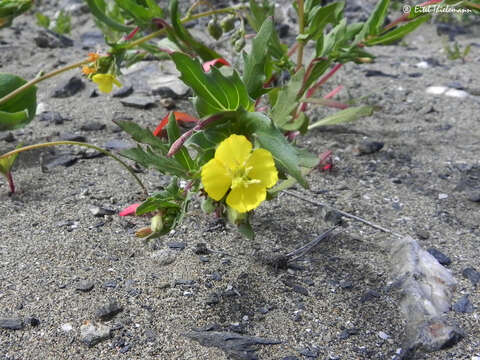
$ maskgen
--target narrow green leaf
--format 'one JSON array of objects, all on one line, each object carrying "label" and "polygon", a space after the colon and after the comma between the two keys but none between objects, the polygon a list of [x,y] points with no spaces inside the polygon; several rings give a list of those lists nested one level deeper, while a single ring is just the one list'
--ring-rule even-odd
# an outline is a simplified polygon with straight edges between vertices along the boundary
[{"label": "narrow green leaf", "polygon": [[377,35],[380,31],[384,23],[390,1],[391,0],[379,0],[374,10],[371,14],[369,18],[364,24],[362,29],[357,35],[354,40],[354,45],[355,45],[366,40],[368,36]]},{"label": "narrow green leaf", "polygon": [[50,25],[50,21],[49,17],[41,13],[37,13],[35,14],[37,21],[37,25],[38,25],[46,29],[48,29]]},{"label": "narrow green leaf", "polygon": [[152,19],[153,18],[163,18],[163,9],[159,7],[156,1],[154,0],[145,0],[146,3],[149,9],[149,13]]},{"label": "narrow green leaf", "polygon": [[[169,142],[170,146],[180,137],[180,130],[179,128],[173,112],[171,112],[169,117],[169,121],[166,128]],[[190,156],[185,146],[181,146],[183,147],[175,154],[175,159],[179,162],[188,170],[192,170],[194,167],[194,162]]]},{"label": "narrow green leaf", "polygon": [[28,110],[12,113],[0,111],[0,131],[13,130],[22,127],[30,122],[28,114]]},{"label": "narrow green leaf", "polygon": [[255,234],[250,224],[248,222],[246,223],[240,223],[237,228],[239,232],[249,240],[254,240],[255,236]]},{"label": "narrow green leaf", "polygon": [[349,108],[339,111],[332,115],[326,117],[312,124],[307,128],[310,130],[319,127],[329,125],[334,125],[338,124],[352,121],[357,119],[361,117],[369,116],[373,115],[374,107],[370,106],[362,106],[356,107]]},{"label": "narrow green leaf", "polygon": [[248,93],[253,99],[256,99],[267,91],[262,87],[266,79],[265,70],[265,63],[267,59],[270,40],[274,29],[273,26],[273,22],[272,18],[267,18],[262,25],[259,31],[253,40],[250,54],[243,52],[244,65],[243,74],[243,80],[246,86]]},{"label": "narrow green leaf", "polygon": [[159,138],[153,135],[153,134],[150,130],[144,129],[137,124],[131,121],[114,121],[122,130],[126,132],[137,142],[145,144],[152,146],[156,150],[161,152],[161,153],[166,155],[170,147],[166,144]]},{"label": "narrow green leaf", "polygon": [[278,95],[277,101],[271,110],[269,115],[275,124],[277,126],[281,128],[292,120],[292,113],[298,105],[297,98],[298,94],[302,87],[305,71],[301,69],[294,74],[288,84],[281,89]]},{"label": "narrow green leaf", "polygon": [[131,0],[114,0],[117,5],[130,14],[134,18],[138,20],[136,21],[140,20],[146,23],[151,21],[152,17],[153,17],[150,13],[148,9],[139,4],[135,1]]},{"label": "narrow green leaf", "polygon": [[186,54],[175,52],[171,56],[181,74],[182,81],[193,89],[196,96],[195,103],[196,109],[200,117],[203,117],[225,111],[234,111],[240,108],[250,109],[252,103],[247,92],[245,85],[240,78],[237,72],[234,70],[231,76],[224,76],[217,67],[212,67],[209,73],[205,73],[202,66],[198,61],[191,58]]},{"label": "narrow green leaf", "polygon": [[378,45],[387,45],[398,40],[402,38],[417,28],[422,24],[430,19],[431,15],[427,14],[424,16],[418,17],[415,19],[410,21],[404,25],[398,27],[384,34],[372,39],[365,42],[365,45],[369,46]]},{"label": "narrow green leaf", "polygon": [[153,153],[150,149],[146,151],[140,147],[136,147],[138,148],[133,148],[124,150],[120,152],[121,155],[139,163],[141,165],[146,168],[154,168],[160,172],[166,174],[174,175],[185,178],[188,176],[186,169],[173,158],[167,158],[164,154]]},{"label": "narrow green leaf", "polygon": [[336,25],[341,17],[343,9],[345,4],[342,2],[338,2],[336,3],[332,3],[324,7],[320,6],[316,6],[309,14],[308,19],[308,27],[305,32],[308,36],[307,40],[314,39],[312,40],[317,40],[323,35],[323,31],[326,25],[329,23]]},{"label": "narrow green leaf", "polygon": [[97,4],[97,1],[102,1],[103,3],[103,0],[86,0],[86,2],[89,8],[91,13],[100,21],[107,25],[113,29],[120,32],[124,32],[128,33],[132,31],[133,27],[126,26],[120,23],[113,20],[103,12]]}]

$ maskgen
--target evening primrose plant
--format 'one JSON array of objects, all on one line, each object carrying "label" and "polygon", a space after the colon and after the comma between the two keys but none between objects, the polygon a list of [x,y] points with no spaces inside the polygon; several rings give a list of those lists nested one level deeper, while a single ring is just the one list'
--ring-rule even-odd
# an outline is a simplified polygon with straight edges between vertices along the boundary
[{"label": "evening primrose plant", "polygon": [[[123,69],[149,57],[173,61],[183,82],[192,89],[195,115],[177,111],[167,114],[153,130],[143,128],[131,121],[115,121],[138,143],[136,147],[121,151],[121,155],[147,168],[151,168],[171,177],[171,183],[163,190],[147,196],[143,202],[129,206],[120,215],[151,215],[151,225],[137,231],[137,236],[149,238],[160,236],[173,230],[183,219],[192,200],[200,199],[203,210],[225,218],[249,238],[253,237],[250,221],[253,211],[280,191],[296,183],[308,188],[304,175],[319,165],[319,158],[294,144],[295,137],[317,127],[349,121],[372,114],[373,108],[368,106],[352,107],[331,99],[341,90],[341,86],[319,98],[315,96],[323,86],[347,62],[363,63],[372,62],[375,58],[366,49],[371,46],[391,44],[414,30],[431,17],[430,13],[414,10],[385,26],[389,0],[380,0],[366,23],[347,23],[343,13],[345,2],[336,2],[323,6],[321,0],[300,0],[292,2],[298,16],[298,33],[295,44],[290,48],[282,42],[276,30],[274,5],[266,1],[243,4],[217,9],[204,5],[204,1],[196,2],[181,15],[178,0],[171,0],[168,9],[161,9],[154,0],[86,0],[110,48],[104,53],[90,53],[82,60],[28,82],[12,74],[0,74],[0,130],[9,130],[24,126],[34,117],[36,105],[36,84],[65,71],[78,69],[102,91],[109,94],[115,86],[121,87],[120,77]],[[207,32],[217,41],[229,40],[234,51],[241,53],[241,65],[237,68],[232,67],[227,56],[221,55],[195,38],[184,25],[188,22],[207,17]],[[307,111],[313,104],[341,109],[327,118],[311,123]],[[27,149],[56,145],[75,145],[97,148],[93,145],[69,142],[57,142],[28,146],[3,155],[0,159],[9,159]],[[470,1],[460,1],[453,5],[478,11],[478,7]],[[432,0],[420,5],[453,6],[451,1]],[[144,186],[129,166],[114,155],[100,150],[121,162],[145,190]],[[182,134],[180,122],[192,122],[194,127]],[[10,171],[13,161],[9,161],[7,174],[11,177]],[[310,44],[313,52],[304,51]]]}]

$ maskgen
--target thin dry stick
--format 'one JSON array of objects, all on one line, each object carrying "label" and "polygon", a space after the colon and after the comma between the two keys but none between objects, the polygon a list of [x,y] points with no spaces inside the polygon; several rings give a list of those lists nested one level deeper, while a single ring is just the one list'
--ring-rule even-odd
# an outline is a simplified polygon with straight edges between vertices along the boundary
[{"label": "thin dry stick", "polygon": [[379,230],[383,232],[389,233],[398,237],[404,237],[400,234],[396,233],[393,231],[378,225],[359,217],[349,213],[342,211],[331,206],[327,204],[312,200],[306,198],[287,190],[281,191],[286,194],[301,200],[317,206],[322,207],[328,208],[337,212],[343,216],[363,223],[369,226]]},{"label": "thin dry stick", "polygon": [[299,260],[300,258],[304,256],[314,248],[322,241],[328,237],[338,226],[333,226],[333,227],[326,231],[310,242],[303,246],[285,255],[285,256],[289,258],[287,262],[291,262]]}]

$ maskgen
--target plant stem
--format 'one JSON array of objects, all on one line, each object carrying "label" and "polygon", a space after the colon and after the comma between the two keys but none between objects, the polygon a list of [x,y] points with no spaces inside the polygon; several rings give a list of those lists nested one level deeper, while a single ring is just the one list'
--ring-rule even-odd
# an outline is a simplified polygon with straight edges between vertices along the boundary
[{"label": "plant stem", "polygon": [[42,81],[57,75],[61,73],[78,67],[91,62],[90,60],[83,60],[78,62],[71,64],[59,69],[53,71],[42,76],[36,78],[26,83],[20,87],[0,99],[0,105],[2,105],[11,99],[29,88]]},{"label": "plant stem", "polygon": [[51,146],[64,145],[73,145],[85,147],[93,149],[102,153],[112,158],[118,162],[133,176],[144,192],[146,196],[148,196],[148,192],[145,186],[133,171],[130,166],[116,156],[110,152],[104,149],[94,145],[86,143],[74,141],[54,141],[56,142],[51,142],[32,145],[22,147],[11,151],[7,153],[0,156],[0,159],[8,157],[24,151],[32,150]]},{"label": "plant stem", "polygon": [[[305,25],[304,2],[304,0],[298,0],[298,11],[299,31],[299,35],[302,35],[304,33]],[[302,67],[303,63],[303,54],[304,46],[305,44],[303,40],[299,40],[298,42],[297,57],[297,64],[296,71],[297,71]]]}]

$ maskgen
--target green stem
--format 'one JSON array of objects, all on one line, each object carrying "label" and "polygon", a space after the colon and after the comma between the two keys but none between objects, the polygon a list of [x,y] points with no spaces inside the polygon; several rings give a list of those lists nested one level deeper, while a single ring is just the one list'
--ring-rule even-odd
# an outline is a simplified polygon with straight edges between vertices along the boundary
[{"label": "green stem", "polygon": [[89,148],[94,149],[112,158],[118,162],[133,176],[144,192],[146,196],[148,196],[148,192],[145,186],[133,171],[130,166],[107,150],[91,144],[74,141],[54,141],[56,142],[51,142],[31,145],[22,147],[11,151],[7,153],[0,156],[0,159],[8,157],[24,151],[32,150],[41,148],[45,147],[61,145],[73,145],[85,147]]},{"label": "green stem", "polygon": [[2,105],[11,99],[29,88],[42,81],[57,75],[61,73],[78,67],[91,62],[90,60],[82,60],[82,61],[68,65],[65,67],[58,69],[46,74],[36,78],[26,83],[20,87],[0,99],[0,105]]},{"label": "green stem", "polygon": [[[299,31],[299,35],[303,35],[305,28],[305,23],[304,4],[304,0],[298,0],[298,11]],[[303,40],[299,40],[298,42],[297,57],[297,64],[296,71],[297,71],[302,67],[303,63],[303,53],[305,44]]]}]

